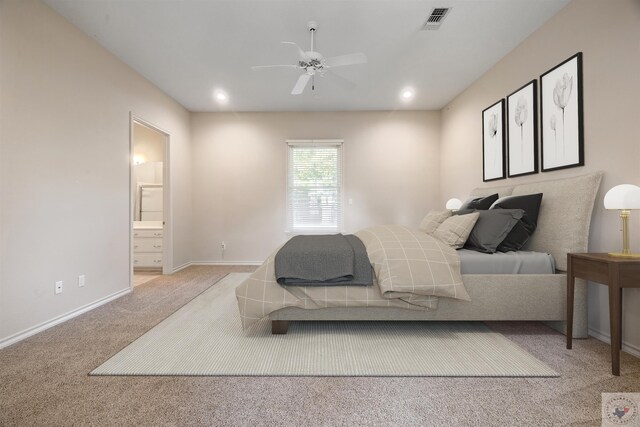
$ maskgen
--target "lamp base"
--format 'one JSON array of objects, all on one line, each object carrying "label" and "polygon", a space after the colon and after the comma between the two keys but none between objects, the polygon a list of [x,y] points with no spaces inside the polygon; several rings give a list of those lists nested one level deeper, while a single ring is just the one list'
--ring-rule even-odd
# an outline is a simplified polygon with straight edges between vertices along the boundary
[{"label": "lamp base", "polygon": [[612,252],[607,254],[611,257],[622,258],[640,258],[640,253],[628,253],[616,252]]}]

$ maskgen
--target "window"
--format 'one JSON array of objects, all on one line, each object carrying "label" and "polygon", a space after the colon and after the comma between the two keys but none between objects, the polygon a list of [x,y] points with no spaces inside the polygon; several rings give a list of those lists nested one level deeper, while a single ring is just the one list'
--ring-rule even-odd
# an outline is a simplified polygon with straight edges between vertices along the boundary
[{"label": "window", "polygon": [[287,203],[288,231],[295,233],[336,233],[342,231],[342,219],[343,215],[342,202],[342,140],[307,140],[303,141],[288,141],[288,176]]}]

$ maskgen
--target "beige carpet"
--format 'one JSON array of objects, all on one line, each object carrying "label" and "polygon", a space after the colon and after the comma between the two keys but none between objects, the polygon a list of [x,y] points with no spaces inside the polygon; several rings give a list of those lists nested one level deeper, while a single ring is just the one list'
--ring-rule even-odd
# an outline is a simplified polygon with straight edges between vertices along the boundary
[{"label": "beige carpet", "polygon": [[247,273],[232,273],[173,314],[93,371],[91,375],[227,375],[250,376],[463,376],[524,377],[557,376],[557,373],[499,333],[491,331],[484,323],[473,322],[292,322],[288,335],[271,335],[268,318],[248,331],[242,331],[234,290],[247,277]]},{"label": "beige carpet", "polygon": [[558,378],[496,377],[349,377],[91,376],[87,374],[208,288],[227,272],[253,271],[256,267],[192,266],[170,276],[163,276],[136,288],[133,293],[4,349],[0,349],[0,426],[217,426],[410,426],[427,425],[435,427],[457,425],[492,426],[561,425],[584,426],[601,425],[601,392],[637,392],[640,384],[640,360],[626,353],[621,356],[621,377],[611,376],[610,346],[594,339],[574,340],[574,350],[566,350],[564,336],[538,322],[489,322],[489,327],[507,337],[561,374]]},{"label": "beige carpet", "polygon": [[162,276],[162,271],[134,271],[133,281],[134,287],[136,287],[143,284]]}]

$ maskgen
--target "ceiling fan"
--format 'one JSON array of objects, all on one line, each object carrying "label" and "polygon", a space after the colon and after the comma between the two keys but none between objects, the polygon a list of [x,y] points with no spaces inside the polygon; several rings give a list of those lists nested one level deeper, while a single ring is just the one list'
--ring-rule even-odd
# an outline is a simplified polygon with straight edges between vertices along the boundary
[{"label": "ceiling fan", "polygon": [[[283,44],[291,45],[297,48],[298,52],[298,62],[294,65],[287,64],[281,65],[263,65],[250,67],[254,70],[265,68],[276,68],[280,67],[289,68],[296,68],[303,71],[293,88],[291,94],[298,95],[302,93],[310,80],[312,81],[312,90],[315,90],[315,76],[324,77],[325,73],[330,72],[332,68],[366,63],[368,58],[362,53],[356,53],[326,58],[321,54],[314,50],[314,34],[318,27],[316,21],[310,21],[308,24],[311,42],[309,51],[304,51],[295,42],[280,42]],[[339,77],[337,74],[333,74]]]}]

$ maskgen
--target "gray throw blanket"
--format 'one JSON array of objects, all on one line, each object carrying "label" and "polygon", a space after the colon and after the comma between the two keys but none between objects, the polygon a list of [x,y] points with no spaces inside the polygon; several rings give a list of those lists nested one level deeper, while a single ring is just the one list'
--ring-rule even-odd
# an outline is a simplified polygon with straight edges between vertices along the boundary
[{"label": "gray throw blanket", "polygon": [[360,239],[353,235],[338,235],[302,235],[291,238],[277,253],[274,260],[275,275],[278,283],[282,285],[317,286],[337,285],[341,286],[350,285],[373,285],[373,279],[372,268],[364,245]]}]

